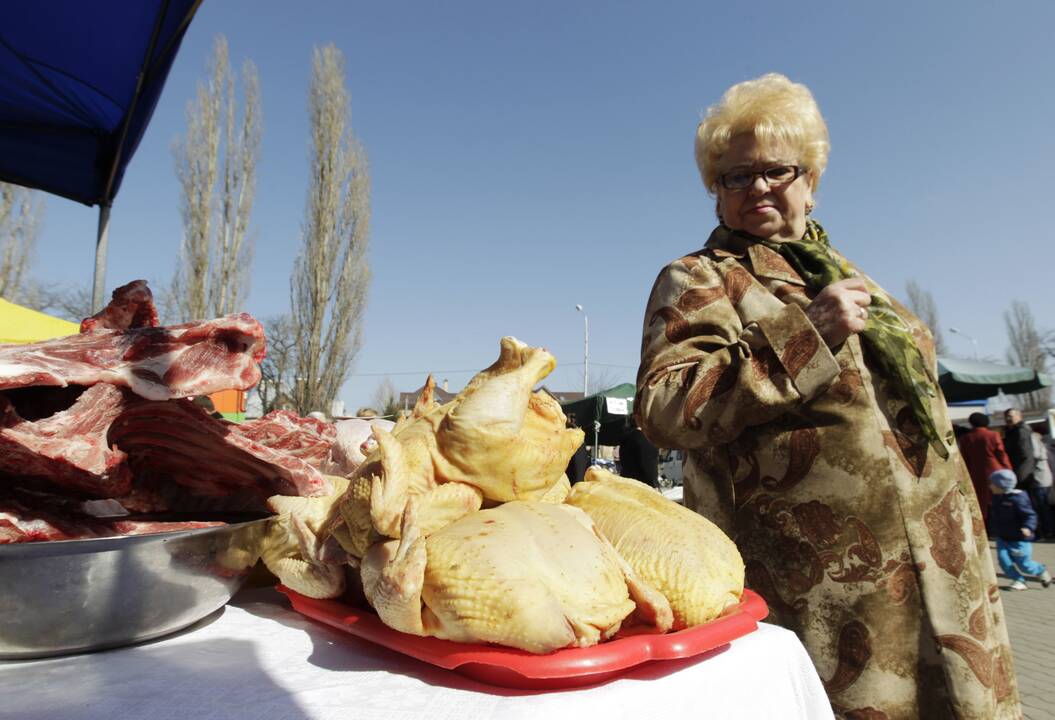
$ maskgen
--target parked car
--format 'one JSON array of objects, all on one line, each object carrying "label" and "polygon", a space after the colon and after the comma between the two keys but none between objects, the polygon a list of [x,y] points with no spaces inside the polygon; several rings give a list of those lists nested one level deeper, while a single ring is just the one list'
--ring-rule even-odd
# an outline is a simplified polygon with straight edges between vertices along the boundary
[{"label": "parked car", "polygon": [[683,466],[684,456],[683,451],[676,449],[660,449],[659,454],[659,479],[661,487],[668,488],[682,485],[683,477]]},{"label": "parked car", "polygon": [[615,461],[598,457],[593,459],[590,463],[591,466],[595,466],[614,474],[619,474],[619,467]]}]

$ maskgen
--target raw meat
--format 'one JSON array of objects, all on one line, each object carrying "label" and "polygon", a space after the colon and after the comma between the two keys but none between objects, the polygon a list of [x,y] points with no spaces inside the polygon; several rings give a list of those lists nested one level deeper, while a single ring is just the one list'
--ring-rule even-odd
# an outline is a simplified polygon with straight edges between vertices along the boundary
[{"label": "raw meat", "polygon": [[84,319],[81,323],[80,332],[85,333],[106,330],[126,330],[136,328],[159,326],[158,314],[150,291],[145,280],[136,280],[118,288],[113,292],[111,301],[104,309],[92,317]]},{"label": "raw meat", "polygon": [[193,521],[173,522],[100,518],[63,512],[57,509],[44,509],[35,506],[31,507],[18,499],[10,498],[0,498],[0,544],[93,538],[130,535],[136,535],[219,526],[226,523]]},{"label": "raw meat", "polygon": [[373,545],[362,560],[361,573],[365,595],[387,625],[403,632],[467,643],[492,642],[540,654],[570,646],[587,647],[613,635],[636,608],[662,632],[670,628],[671,610],[665,599],[641,581],[597,531],[589,517],[575,507],[544,502],[513,501],[466,516],[426,538],[415,532],[412,513],[407,514],[401,539]]},{"label": "raw meat", "polygon": [[[379,446],[356,472],[357,477],[374,477],[369,509],[375,531],[390,537],[398,537],[403,510],[411,497],[420,496],[422,525],[432,524],[425,514],[435,511],[445,516],[449,509],[468,508],[466,494],[442,486],[455,483],[471,487],[487,501],[538,500],[562,477],[572,455],[583,441],[583,430],[568,427],[560,405],[549,395],[532,389],[556,367],[556,360],[546,349],[530,347],[513,337],[501,338],[499,358],[489,367],[477,373],[454,399],[440,406],[433,399],[434,382],[430,376],[410,418],[401,420],[390,433],[374,430]],[[442,499],[427,497],[438,493],[456,495]]]},{"label": "raw meat", "polygon": [[615,475],[597,467],[586,470],[584,482],[576,483],[566,502],[586,512],[604,535],[643,579],[662,593],[670,602],[674,615],[673,629],[678,630],[704,623],[716,617],[727,607],[740,601],[744,585],[744,563],[733,541],[715,525],[702,516],[670,500],[643,483]]},{"label": "raw meat", "polygon": [[189,489],[193,495],[210,498],[238,495],[258,499],[259,507],[263,509],[266,498],[272,495],[318,496],[330,493],[330,485],[319,471],[301,459],[282,451],[265,446],[239,434],[237,425],[212,418],[209,413],[189,400],[174,400],[163,402],[135,401],[110,425],[109,442],[126,452],[136,481],[161,481],[166,485],[174,483]]},{"label": "raw meat", "polygon": [[161,400],[207,394],[230,388],[245,390],[256,384],[261,376],[258,365],[265,355],[264,331],[260,323],[246,313],[210,320],[165,327],[149,327],[124,330],[97,330],[79,335],[26,345],[0,345],[0,390],[35,385],[64,387],[71,384],[88,385],[104,382],[125,386],[146,399]]},{"label": "raw meat", "polygon": [[125,393],[118,387],[106,383],[86,389],[68,409],[36,421],[23,420],[8,399],[0,392],[0,476],[34,478],[91,497],[106,498],[118,496],[130,491],[132,479],[124,451],[108,446],[106,435],[111,424],[125,408]]},{"label": "raw meat", "polygon": [[245,422],[233,427],[232,431],[259,444],[301,459],[316,468],[320,468],[330,455],[331,448],[337,436],[337,431],[334,425],[311,417],[302,417],[290,410],[276,410],[258,419]]}]

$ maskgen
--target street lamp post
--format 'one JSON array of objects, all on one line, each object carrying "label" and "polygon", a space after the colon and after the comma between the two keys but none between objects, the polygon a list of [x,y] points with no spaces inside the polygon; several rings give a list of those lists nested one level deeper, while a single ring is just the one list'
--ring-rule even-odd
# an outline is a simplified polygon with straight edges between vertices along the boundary
[{"label": "street lamp post", "polygon": [[974,360],[979,362],[978,347],[977,340],[973,337],[954,327],[949,327],[949,332],[960,335],[970,340],[973,346],[974,354]]},{"label": "street lamp post", "polygon": [[577,311],[582,312],[584,319],[584,387],[583,393],[584,397],[588,395],[588,350],[589,346],[588,323],[588,317],[586,312],[581,304],[577,304],[575,307]]}]

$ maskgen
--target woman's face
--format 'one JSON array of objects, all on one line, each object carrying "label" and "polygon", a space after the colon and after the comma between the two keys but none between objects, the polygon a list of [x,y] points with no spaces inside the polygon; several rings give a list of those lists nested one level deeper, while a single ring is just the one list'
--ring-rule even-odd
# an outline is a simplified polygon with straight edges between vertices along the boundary
[{"label": "woman's face", "polygon": [[[813,203],[809,174],[803,174],[783,185],[768,185],[766,179],[758,175],[747,188],[739,190],[727,190],[719,180],[717,191],[719,212],[726,226],[734,230],[740,230],[764,239],[781,240],[799,239],[805,234],[807,204]],[[722,174],[735,170],[746,170],[760,173],[768,168],[781,165],[798,165],[799,159],[791,150],[780,144],[760,144],[752,134],[741,134],[733,137],[721,161]]]}]

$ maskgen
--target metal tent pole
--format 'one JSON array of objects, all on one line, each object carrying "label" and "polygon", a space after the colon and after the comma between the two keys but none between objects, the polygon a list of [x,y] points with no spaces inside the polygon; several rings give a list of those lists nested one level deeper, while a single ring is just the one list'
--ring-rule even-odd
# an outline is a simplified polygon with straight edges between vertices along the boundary
[{"label": "metal tent pole", "polygon": [[99,219],[93,281],[92,308],[92,314],[99,312],[104,307],[105,276],[107,252],[109,222],[111,205],[107,203],[100,205]]}]

